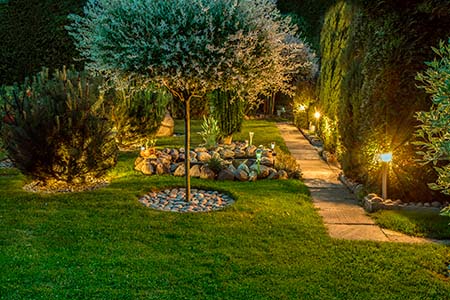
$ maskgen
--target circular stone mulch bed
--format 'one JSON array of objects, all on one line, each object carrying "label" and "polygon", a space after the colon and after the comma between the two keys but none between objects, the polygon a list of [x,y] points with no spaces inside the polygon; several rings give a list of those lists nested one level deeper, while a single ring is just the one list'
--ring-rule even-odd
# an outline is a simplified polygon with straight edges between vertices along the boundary
[{"label": "circular stone mulch bed", "polygon": [[81,183],[73,183],[69,184],[65,182],[58,181],[47,183],[40,181],[34,181],[27,184],[23,187],[24,191],[39,193],[65,193],[80,192],[89,191],[101,188],[109,185],[109,181],[102,179],[92,179],[87,182]]},{"label": "circular stone mulch bed", "polygon": [[172,189],[167,189],[157,192],[150,192],[141,197],[139,200],[145,206],[156,210],[176,212],[184,213],[191,212],[207,212],[219,210],[234,203],[234,199],[228,195],[215,191],[209,191],[198,189],[191,189],[191,201],[185,201],[186,192],[186,188],[176,188]]}]

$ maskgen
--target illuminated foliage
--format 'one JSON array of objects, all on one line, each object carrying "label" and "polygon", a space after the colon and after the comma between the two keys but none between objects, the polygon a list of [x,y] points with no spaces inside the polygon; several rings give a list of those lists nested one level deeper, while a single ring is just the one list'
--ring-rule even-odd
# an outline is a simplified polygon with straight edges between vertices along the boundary
[{"label": "illuminated foliage", "polygon": [[418,127],[416,134],[418,140],[416,143],[420,148],[418,154],[421,158],[420,161],[426,164],[431,163],[438,174],[437,182],[429,184],[430,188],[435,190],[439,190],[445,194],[450,195],[450,39],[449,43],[445,44],[441,41],[438,48],[432,48],[438,56],[438,59],[426,63],[428,67],[426,71],[417,75],[417,79],[422,83],[421,88],[431,95],[432,105],[430,110],[418,112],[416,116],[421,123]]},{"label": "illuminated foliage", "polygon": [[117,147],[111,129],[111,124],[103,113],[103,97],[99,90],[100,81],[89,77],[84,73],[77,72],[72,69],[57,71],[50,78],[48,74],[48,69],[44,69],[30,80],[21,85],[15,85],[11,93],[7,93],[3,86],[0,90],[0,97],[5,103],[3,113],[3,123],[1,129],[1,133],[6,151],[15,164],[24,174],[41,181],[58,180],[70,183],[103,176],[107,170],[115,165],[117,157]]},{"label": "illuminated foliage", "polygon": [[[141,0],[89,0],[84,10],[84,16],[69,16],[73,22],[68,28],[89,70],[103,74],[109,79],[129,78],[165,86],[175,98],[185,105],[185,148],[190,149],[190,102],[193,97],[202,98],[206,92],[218,89],[253,95],[264,92],[267,87],[281,89],[291,82],[298,65],[307,63],[290,60],[297,51],[290,51],[289,37],[295,36],[296,28],[286,19],[281,16],[273,1],[265,0],[247,1],[222,0],[218,1],[198,0],[151,1]],[[189,160],[186,160],[186,175],[187,197],[189,199]]]},{"label": "illuminated foliage", "polygon": [[430,0],[390,1],[340,0],[327,11],[321,36],[321,69],[318,88],[320,99],[319,104],[327,118],[328,128],[322,128],[326,122],[321,122],[321,133],[327,150],[337,153],[346,175],[369,185],[376,191],[380,181],[380,165],[376,158],[379,151],[392,151],[394,155],[390,179],[391,196],[423,201],[432,196],[425,183],[432,175],[430,168],[423,167],[414,162],[415,148],[411,143],[417,122],[413,114],[428,107],[425,93],[417,90],[414,78],[423,65],[423,61],[429,60],[433,54],[428,48],[439,40],[450,35],[450,3]]}]

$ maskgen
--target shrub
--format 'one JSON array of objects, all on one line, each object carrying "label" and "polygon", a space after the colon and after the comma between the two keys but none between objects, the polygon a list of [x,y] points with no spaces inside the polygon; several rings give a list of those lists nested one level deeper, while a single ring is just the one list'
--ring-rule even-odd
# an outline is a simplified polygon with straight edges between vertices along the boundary
[{"label": "shrub", "polygon": [[207,165],[214,173],[218,174],[224,167],[224,163],[223,159],[220,158],[220,156],[213,156],[212,158],[207,161]]},{"label": "shrub", "polygon": [[4,122],[1,129],[1,133],[8,155],[23,173],[35,179],[46,182],[52,180],[64,181],[70,183],[103,176],[108,169],[115,165],[117,157],[117,147],[111,132],[111,124],[102,112],[103,97],[99,92],[99,80],[88,78],[86,74],[63,68],[61,71],[56,71],[51,79],[48,75],[48,69],[43,70],[30,80],[26,80],[24,84],[14,86],[12,95],[8,97],[4,87],[0,91],[0,96],[5,102],[3,113]]},{"label": "shrub", "polygon": [[220,136],[224,138],[231,137],[234,133],[242,131],[241,130],[244,114],[244,107],[245,103],[239,99],[235,93],[228,91],[215,90],[214,92],[210,92],[208,96],[210,100],[211,112],[214,117],[217,121],[218,125],[220,129]]},{"label": "shrub", "polygon": [[422,83],[421,88],[431,95],[432,105],[430,111],[422,111],[417,113],[416,117],[420,123],[416,132],[418,139],[415,144],[419,146],[421,150],[417,154],[421,157],[420,161],[426,164],[432,163],[438,175],[437,182],[428,184],[432,190],[439,190],[445,194],[450,195],[450,135],[449,131],[450,125],[450,39],[448,45],[441,41],[438,49],[433,48],[439,58],[427,63],[429,68],[423,73],[417,74],[417,79]]},{"label": "shrub", "polygon": [[201,135],[201,136],[204,142],[205,147],[210,148],[214,147],[217,143],[218,140],[220,136],[220,129],[218,125],[217,120],[212,116],[207,117],[209,118],[203,117],[204,122],[203,120],[202,127],[203,131],[198,133]]},{"label": "shrub", "polygon": [[121,146],[126,146],[141,145],[149,136],[153,136],[157,131],[164,117],[168,105],[172,98],[171,94],[167,90],[151,86],[145,89],[137,89],[135,84],[123,88],[117,89],[115,100],[112,107],[111,116],[116,132],[116,141]]},{"label": "shrub", "polygon": [[441,38],[450,36],[450,1],[421,0],[379,1],[352,0],[339,2],[327,11],[321,36],[321,70],[318,89],[319,93],[321,112],[329,119],[321,118],[320,129],[326,150],[337,153],[346,176],[362,182],[375,191],[379,190],[381,175],[381,164],[375,159],[381,151],[392,151],[394,155],[391,172],[389,178],[390,194],[394,197],[412,200],[427,201],[436,196],[430,191],[425,183],[434,176],[431,168],[421,166],[414,162],[415,147],[411,144],[417,122],[413,114],[419,110],[426,110],[429,106],[425,93],[416,89],[415,75],[424,68],[421,62],[429,60],[433,55],[429,45],[435,45]]},{"label": "shrub", "polygon": [[289,177],[293,178],[300,179],[302,175],[301,170],[294,157],[293,156],[282,151],[278,151],[276,156],[275,159],[275,169],[280,170],[285,170],[289,175]]}]

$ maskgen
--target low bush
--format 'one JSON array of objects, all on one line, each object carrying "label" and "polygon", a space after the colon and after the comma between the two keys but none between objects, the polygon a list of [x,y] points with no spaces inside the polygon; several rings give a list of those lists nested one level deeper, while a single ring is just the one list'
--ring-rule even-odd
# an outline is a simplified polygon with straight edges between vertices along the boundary
[{"label": "low bush", "polygon": [[168,105],[172,98],[171,94],[167,90],[151,86],[145,89],[138,89],[135,83],[123,88],[117,89],[115,99],[112,104],[111,116],[116,132],[116,141],[121,146],[130,146],[137,145],[142,146],[143,142],[155,134],[160,126],[165,114]]},{"label": "low bush", "polygon": [[115,165],[117,157],[117,148],[111,129],[111,125],[103,112],[103,97],[99,90],[100,82],[72,69],[67,70],[64,68],[60,71],[55,71],[53,77],[49,78],[48,69],[44,69],[30,80],[26,80],[22,85],[17,85],[13,87],[12,93],[8,94],[4,88],[0,88],[0,99],[4,100],[1,134],[8,155],[25,175],[44,182],[55,180],[67,182],[82,182],[90,178],[99,178],[109,169]]}]

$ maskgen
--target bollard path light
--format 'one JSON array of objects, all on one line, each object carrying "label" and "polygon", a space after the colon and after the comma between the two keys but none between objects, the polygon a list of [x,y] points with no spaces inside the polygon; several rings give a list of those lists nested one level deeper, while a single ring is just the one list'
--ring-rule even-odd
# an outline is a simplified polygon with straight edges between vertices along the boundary
[{"label": "bollard path light", "polygon": [[388,176],[389,164],[392,160],[393,156],[391,152],[386,152],[388,153],[383,153],[379,155],[380,160],[382,163],[382,197],[383,199],[387,199],[387,184]]}]

